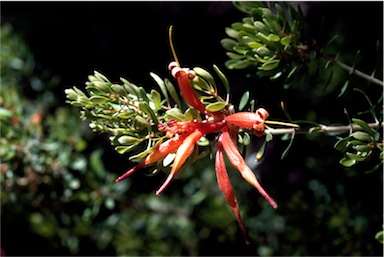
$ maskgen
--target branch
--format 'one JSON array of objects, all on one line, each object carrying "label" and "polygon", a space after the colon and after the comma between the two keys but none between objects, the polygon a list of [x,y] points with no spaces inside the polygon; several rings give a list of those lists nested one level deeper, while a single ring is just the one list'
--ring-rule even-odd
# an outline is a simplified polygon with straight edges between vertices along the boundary
[{"label": "branch", "polygon": [[341,62],[340,62],[334,58],[326,56],[322,56],[325,58],[329,60],[333,63],[337,65],[343,69],[349,72],[349,74],[354,74],[366,80],[374,83],[381,86],[384,86],[383,81],[380,80],[374,77],[373,76],[373,75],[370,76],[367,74],[355,69],[354,67],[351,67]]},{"label": "branch", "polygon": [[[356,124],[351,124],[353,125],[341,126],[330,126],[322,125],[305,129],[285,128],[273,129],[275,128],[269,128],[265,129],[265,133],[267,134],[269,133],[273,135],[294,134],[309,134],[314,132],[315,131],[318,133],[323,132],[323,133],[327,132],[346,131],[356,130],[362,128],[360,126]],[[384,121],[380,123],[368,123],[368,126],[372,128],[376,128],[384,125]]]}]

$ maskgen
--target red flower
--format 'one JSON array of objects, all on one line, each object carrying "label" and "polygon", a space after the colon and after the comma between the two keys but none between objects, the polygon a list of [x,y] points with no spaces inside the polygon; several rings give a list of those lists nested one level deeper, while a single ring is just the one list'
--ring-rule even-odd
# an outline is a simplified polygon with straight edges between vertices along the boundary
[{"label": "red flower", "polygon": [[237,135],[237,129],[235,126],[248,129],[253,129],[257,136],[262,136],[264,133],[264,123],[269,115],[265,109],[261,108],[257,109],[255,113],[249,112],[243,112],[232,114],[226,116],[225,112],[217,113],[211,113],[206,110],[205,106],[198,97],[190,84],[190,80],[195,76],[194,72],[187,69],[181,69],[176,62],[172,62],[169,67],[173,75],[177,80],[181,93],[188,104],[208,117],[208,119],[200,122],[195,120],[191,121],[179,122],[171,119],[166,123],[161,123],[158,127],[159,131],[163,131],[169,139],[159,145],[139,164],[118,178],[115,182],[119,182],[138,170],[165,158],[169,153],[176,153],[171,170],[165,181],[156,192],[156,196],[160,194],[164,191],[180,168],[194,151],[194,147],[198,140],[205,135],[213,133],[219,133],[215,163],[216,172],[218,184],[240,227],[244,235],[247,245],[249,241],[240,213],[240,209],[228,176],[224,160],[223,149],[231,163],[239,172],[244,179],[258,190],[263,197],[271,204],[273,208],[277,208],[277,204],[266,192],[261,186],[252,170],[248,167],[245,161],[239,152],[235,143]]}]

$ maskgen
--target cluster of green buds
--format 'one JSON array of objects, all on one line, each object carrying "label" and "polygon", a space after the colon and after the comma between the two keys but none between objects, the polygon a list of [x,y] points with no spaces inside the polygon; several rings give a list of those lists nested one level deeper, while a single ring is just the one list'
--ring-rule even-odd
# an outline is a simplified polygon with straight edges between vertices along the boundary
[{"label": "cluster of green buds", "polygon": [[353,118],[352,121],[353,122],[352,126],[355,125],[359,126],[360,130],[352,132],[346,137],[339,139],[335,145],[335,149],[336,149],[344,153],[344,157],[340,161],[341,164],[346,167],[350,167],[360,162],[366,161],[375,151],[379,152],[380,161],[372,170],[379,168],[383,163],[383,145],[380,139],[381,136],[379,132],[368,125],[365,121],[358,119]]},{"label": "cluster of green buds", "polygon": [[221,41],[222,46],[228,51],[227,56],[231,59],[226,62],[227,69],[243,69],[252,66],[257,67],[257,75],[262,77],[267,75],[270,79],[285,78],[290,78],[304,65],[308,62],[310,54],[308,45],[301,42],[301,35],[303,15],[299,5],[296,11],[290,4],[283,2],[274,4],[275,12],[266,6],[270,3],[262,2],[256,2],[240,1],[234,3],[235,7],[251,16],[243,18],[241,22],[237,22],[226,28],[226,34],[231,38],[226,38]]}]

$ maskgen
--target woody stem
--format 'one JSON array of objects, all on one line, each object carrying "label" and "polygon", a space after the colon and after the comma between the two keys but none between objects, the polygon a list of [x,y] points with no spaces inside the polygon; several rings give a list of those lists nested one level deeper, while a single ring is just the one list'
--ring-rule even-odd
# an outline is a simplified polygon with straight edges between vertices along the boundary
[{"label": "woody stem", "polygon": [[341,62],[340,62],[334,58],[326,56],[322,56],[326,59],[337,65],[343,69],[349,72],[349,74],[354,74],[366,80],[381,86],[384,86],[382,81],[374,77],[360,71]]},{"label": "woody stem", "polygon": [[[265,133],[269,133],[273,135],[294,134],[309,134],[315,132],[319,133],[322,132],[327,132],[346,131],[350,131],[362,128],[359,125],[355,124],[350,124],[352,125],[336,126],[330,126],[322,125],[304,129],[286,128],[281,128],[277,129],[269,128],[265,130]],[[372,128],[376,128],[384,125],[384,121],[380,123],[368,123],[367,125]]]}]

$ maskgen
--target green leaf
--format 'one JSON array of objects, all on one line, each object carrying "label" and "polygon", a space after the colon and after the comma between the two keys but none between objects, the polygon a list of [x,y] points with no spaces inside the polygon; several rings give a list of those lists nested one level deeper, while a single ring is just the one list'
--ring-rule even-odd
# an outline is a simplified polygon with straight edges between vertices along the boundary
[{"label": "green leaf", "polygon": [[292,38],[289,34],[289,36],[286,36],[280,39],[280,43],[285,46],[285,45],[289,45],[291,42]]},{"label": "green leaf", "polygon": [[164,79],[165,85],[168,91],[173,99],[176,103],[179,108],[181,108],[181,104],[180,99],[176,90],[172,83],[167,79]]},{"label": "green leaf", "polygon": [[116,93],[123,96],[127,96],[127,92],[124,88],[124,87],[118,84],[112,84],[111,87],[112,90]]},{"label": "green leaf", "polygon": [[167,120],[172,118],[178,121],[187,121],[189,120],[188,117],[181,112],[180,109],[176,108],[172,108],[172,109],[167,110],[164,116],[165,119]]},{"label": "green leaf", "polygon": [[273,134],[271,133],[266,133],[266,137],[265,138],[266,142],[268,142],[272,141],[273,137]]},{"label": "green leaf", "polygon": [[204,91],[204,90],[208,91],[212,88],[211,87],[206,80],[198,76],[197,76],[190,82],[192,87],[200,91]]},{"label": "green leaf", "polygon": [[138,124],[142,125],[148,128],[149,131],[151,128],[151,126],[149,122],[141,116],[135,116],[135,120],[136,120]]},{"label": "green leaf", "polygon": [[239,105],[239,111],[243,110],[243,109],[247,104],[249,100],[249,91],[246,91],[241,98]]},{"label": "green leaf", "polygon": [[251,61],[247,60],[227,60],[225,64],[228,69],[243,69],[251,65],[252,63]]},{"label": "green leaf", "polygon": [[227,38],[225,38],[220,41],[220,42],[224,49],[226,49],[228,51],[233,51],[233,47],[239,44],[238,43],[238,42],[233,39]]},{"label": "green leaf", "polygon": [[226,103],[224,102],[219,101],[219,102],[212,103],[206,106],[206,109],[211,112],[216,112],[220,111],[226,107]]},{"label": "green leaf", "polygon": [[222,82],[226,90],[227,94],[231,93],[230,92],[230,88],[229,83],[225,75],[219,68],[217,65],[213,65],[213,68],[218,75]]},{"label": "green leaf", "polygon": [[229,37],[233,38],[238,39],[238,34],[240,33],[236,30],[232,28],[227,27],[226,29],[225,27],[225,32]]},{"label": "green leaf", "polygon": [[364,161],[367,157],[368,156],[363,156],[361,155],[348,152],[346,154],[348,158],[358,161]]},{"label": "green leaf", "polygon": [[366,132],[371,136],[374,136],[375,132],[365,121],[355,118],[352,118],[352,122],[358,125]]},{"label": "green leaf", "polygon": [[261,66],[261,69],[264,71],[269,71],[274,69],[278,67],[280,63],[280,60],[272,60],[270,61],[269,61],[265,63]]},{"label": "green leaf", "polygon": [[155,81],[158,85],[163,94],[166,99],[168,103],[169,106],[170,104],[170,103],[167,90],[164,82],[163,79],[162,79],[156,74],[152,72],[150,72],[150,75]]},{"label": "green leaf", "polygon": [[360,152],[368,152],[372,150],[372,147],[368,145],[364,144],[360,145],[352,146],[354,147],[352,148]]},{"label": "green leaf", "polygon": [[260,47],[256,49],[256,53],[261,57],[264,58],[266,56],[272,56],[273,54],[273,52],[272,52],[267,48],[263,46],[261,47]]},{"label": "green leaf", "polygon": [[338,162],[342,165],[346,167],[350,167],[356,164],[357,161],[356,160],[345,157],[343,158]]},{"label": "green leaf", "polygon": [[209,141],[206,137],[203,137],[201,138],[197,141],[197,145],[204,147],[209,146],[210,142]]},{"label": "green leaf", "polygon": [[89,98],[90,101],[95,104],[103,104],[111,100],[107,97],[101,96],[93,96]]},{"label": "green leaf", "polygon": [[347,138],[343,138],[336,142],[334,146],[335,149],[339,151],[344,151],[346,150],[349,138],[350,137],[345,137]]},{"label": "green leaf", "polygon": [[264,155],[267,142],[265,140],[262,145],[258,151],[256,155],[256,160],[259,161]]},{"label": "green leaf", "polygon": [[290,140],[289,144],[288,145],[284,151],[281,156],[281,159],[283,159],[287,156],[289,151],[293,144],[293,139],[294,141],[295,134],[289,134]]},{"label": "green leaf", "polygon": [[244,131],[242,139],[242,144],[246,146],[250,144],[251,142],[251,138],[248,132]]},{"label": "green leaf", "polygon": [[266,34],[267,30],[267,29],[264,23],[260,21],[255,21],[254,24],[254,28],[255,26],[256,30],[264,33],[265,32]]},{"label": "green leaf", "polygon": [[376,233],[375,238],[379,243],[384,244],[384,231],[380,231]]},{"label": "green leaf", "polygon": [[120,154],[124,154],[130,151],[135,147],[136,147],[136,145],[132,145],[130,146],[117,146],[115,147],[115,151],[119,153]]},{"label": "green leaf", "polygon": [[155,106],[156,111],[161,109],[161,96],[159,92],[153,89],[151,91],[151,97],[153,102]]},{"label": "green leaf", "polygon": [[244,55],[237,54],[232,52],[226,52],[226,55],[230,58],[235,60],[239,60],[244,59]]},{"label": "green leaf", "polygon": [[215,82],[213,77],[209,72],[202,68],[198,67],[194,67],[193,69],[197,75],[201,77],[205,80],[211,85],[215,85]]},{"label": "green leaf", "polygon": [[158,120],[156,115],[153,110],[152,110],[147,102],[140,102],[139,104],[140,110],[141,110],[147,114],[150,115],[156,126],[158,125]]},{"label": "green leaf", "polygon": [[350,133],[350,137],[352,137],[358,140],[368,142],[372,141],[372,139],[370,135],[368,133],[360,131],[357,131],[355,132],[351,134]]},{"label": "green leaf", "polygon": [[280,37],[278,35],[274,34],[270,34],[269,33],[268,38],[271,42],[279,42],[280,41]]}]

